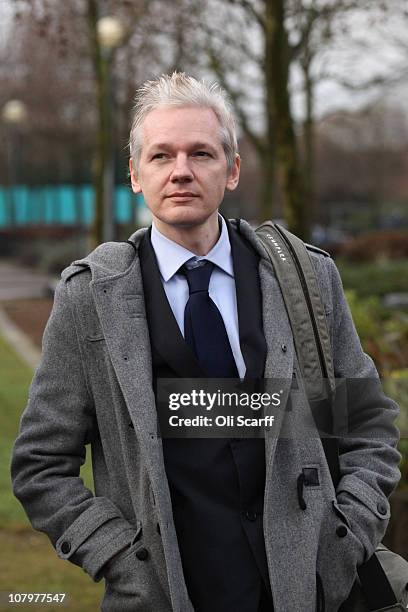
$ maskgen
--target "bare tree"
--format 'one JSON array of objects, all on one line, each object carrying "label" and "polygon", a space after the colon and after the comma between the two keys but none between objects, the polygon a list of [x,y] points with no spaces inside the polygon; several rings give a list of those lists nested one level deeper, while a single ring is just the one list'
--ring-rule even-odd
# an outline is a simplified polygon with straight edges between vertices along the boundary
[{"label": "bare tree", "polygon": [[[360,0],[213,0],[206,22],[207,37],[205,43],[211,69],[230,94],[244,135],[257,152],[262,173],[263,190],[260,216],[266,218],[278,214],[279,191],[283,202],[283,213],[291,229],[304,237],[308,236],[313,218],[314,187],[313,183],[315,150],[314,139],[315,93],[321,82],[329,80],[358,91],[380,85],[384,88],[399,73],[395,66],[385,74],[371,74],[368,79],[363,69],[353,74],[342,55],[359,52],[358,23],[369,22],[374,30],[389,22],[392,15],[402,11],[403,0],[393,0],[389,2]],[[293,116],[294,71],[300,75],[304,102],[302,133],[303,148],[299,147],[301,140],[295,136],[299,132]],[[262,121],[253,120],[252,93],[262,91]],[[375,40],[369,37],[365,42],[365,54],[371,56],[376,46]],[[217,21],[211,16],[217,12]]]},{"label": "bare tree", "polygon": [[[287,27],[287,8],[284,0],[264,0],[256,2],[238,0],[224,4],[234,6],[226,23],[231,24],[222,31],[210,22],[206,44],[210,66],[232,99],[243,133],[257,151],[262,171],[262,195],[260,216],[265,219],[277,214],[276,201],[278,182],[283,204],[283,213],[290,229],[306,239],[309,233],[305,211],[303,172],[300,162],[290,96],[290,72],[293,54]],[[236,79],[237,74],[242,73],[242,65],[252,62],[253,74],[259,78],[254,88],[262,86],[263,124],[261,128],[252,120],[247,91],[250,86],[248,78]],[[254,36],[263,41],[257,50],[254,44]]]}]

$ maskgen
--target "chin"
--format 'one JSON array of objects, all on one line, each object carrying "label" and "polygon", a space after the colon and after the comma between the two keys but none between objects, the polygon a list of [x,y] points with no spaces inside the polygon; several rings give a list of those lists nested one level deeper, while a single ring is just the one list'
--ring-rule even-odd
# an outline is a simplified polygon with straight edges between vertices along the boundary
[{"label": "chin", "polygon": [[214,214],[215,211],[208,212],[193,210],[179,210],[175,211],[171,214],[166,215],[160,218],[161,222],[175,227],[194,227],[205,224]]}]

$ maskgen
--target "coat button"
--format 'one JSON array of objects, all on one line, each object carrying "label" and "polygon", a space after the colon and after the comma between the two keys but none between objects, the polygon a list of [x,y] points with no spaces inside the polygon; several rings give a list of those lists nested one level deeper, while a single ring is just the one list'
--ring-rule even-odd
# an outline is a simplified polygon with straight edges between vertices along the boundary
[{"label": "coat button", "polygon": [[67,541],[63,541],[61,545],[61,550],[63,554],[67,554],[70,552],[71,548],[71,546],[69,542]]},{"label": "coat button", "polygon": [[387,514],[387,509],[388,511],[387,505],[383,502],[381,501],[377,503],[377,509],[380,514],[384,516]]},{"label": "coat button", "polygon": [[143,561],[147,559],[149,555],[147,549],[143,547],[136,551],[136,556],[139,560]]},{"label": "coat button", "polygon": [[246,519],[252,522],[254,522],[255,521],[257,517],[257,513],[256,512],[246,511],[245,515]]},{"label": "coat button", "polygon": [[336,528],[336,535],[341,538],[345,537],[347,535],[348,531],[347,527],[343,525],[340,526]]},{"label": "coat button", "polygon": [[287,347],[286,344],[281,344],[281,348],[282,352],[286,352],[287,351]]}]

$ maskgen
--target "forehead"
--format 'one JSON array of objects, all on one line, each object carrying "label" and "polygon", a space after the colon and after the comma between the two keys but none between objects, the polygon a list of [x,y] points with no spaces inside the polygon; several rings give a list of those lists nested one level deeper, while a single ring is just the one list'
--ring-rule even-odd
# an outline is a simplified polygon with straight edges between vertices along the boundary
[{"label": "forehead", "polygon": [[179,145],[180,146],[197,141],[202,142],[207,142],[213,146],[221,146],[220,124],[218,119],[213,110],[209,108],[199,107],[162,107],[153,110],[146,117],[141,126],[141,139],[143,148],[151,147],[157,144]]}]

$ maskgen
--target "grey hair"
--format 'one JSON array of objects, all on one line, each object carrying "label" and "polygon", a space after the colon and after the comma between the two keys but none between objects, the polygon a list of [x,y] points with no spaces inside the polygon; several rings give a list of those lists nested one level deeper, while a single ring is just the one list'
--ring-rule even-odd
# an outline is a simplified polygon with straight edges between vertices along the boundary
[{"label": "grey hair", "polygon": [[136,94],[133,118],[130,134],[129,147],[133,163],[137,170],[142,149],[141,125],[148,114],[155,109],[161,107],[177,107],[194,106],[212,109],[220,122],[220,136],[227,162],[228,171],[232,170],[238,151],[235,123],[231,105],[225,91],[219,84],[215,83],[208,85],[203,81],[199,81],[193,77],[181,72],[173,72],[172,76],[164,74],[156,79],[147,81],[141,85]]}]

